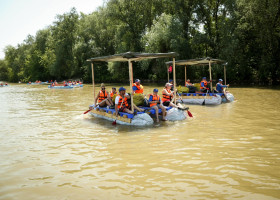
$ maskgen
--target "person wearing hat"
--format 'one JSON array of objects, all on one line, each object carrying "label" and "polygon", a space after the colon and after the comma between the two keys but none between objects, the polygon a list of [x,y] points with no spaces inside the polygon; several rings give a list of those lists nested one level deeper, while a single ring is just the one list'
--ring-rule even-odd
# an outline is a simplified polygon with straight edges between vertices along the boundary
[{"label": "person wearing hat", "polygon": [[149,103],[151,108],[155,110],[156,114],[156,121],[159,122],[158,112],[159,108],[162,110],[162,120],[165,121],[167,120],[165,118],[166,114],[166,110],[164,106],[163,106],[160,98],[158,94],[158,89],[154,89],[152,94],[149,95]]},{"label": "person wearing hat", "polygon": [[[109,94],[105,89],[105,86],[103,82],[101,85],[101,89],[98,94],[95,100],[95,104],[96,106],[99,105],[99,107],[103,107],[110,106],[114,105],[112,103],[111,98]],[[98,100],[98,104],[97,102]]]},{"label": "person wearing hat", "polygon": [[204,93],[208,93],[206,92],[209,91],[208,83],[209,84],[211,83],[206,81],[206,77],[203,77],[201,82],[200,83],[200,91]]},{"label": "person wearing hat", "polygon": [[174,91],[171,91],[171,86],[173,86],[169,83],[166,83],[165,86],[165,88],[163,88],[162,93],[162,104],[165,106],[171,106],[177,108],[179,107],[171,102],[174,95]]},{"label": "person wearing hat", "polygon": [[124,112],[128,113],[133,114],[137,114],[137,111],[141,112],[144,111],[144,110],[137,107],[133,105],[135,110],[135,113],[132,112],[131,109],[131,105],[129,105],[128,100],[129,98],[130,100],[130,96],[127,92],[126,94],[126,89],[124,87],[120,87],[119,90],[119,94],[115,99],[115,105],[116,117],[118,114],[118,112]]},{"label": "person wearing hat", "polygon": [[218,92],[219,93],[223,93],[223,89],[229,87],[229,83],[228,85],[224,85],[222,84],[223,80],[221,79],[219,79],[219,81],[216,85],[216,89]]},{"label": "person wearing hat", "polygon": [[132,90],[133,88],[133,93],[138,93],[143,94],[143,87],[140,83],[140,80],[138,79],[136,79],[134,84],[133,85]]}]

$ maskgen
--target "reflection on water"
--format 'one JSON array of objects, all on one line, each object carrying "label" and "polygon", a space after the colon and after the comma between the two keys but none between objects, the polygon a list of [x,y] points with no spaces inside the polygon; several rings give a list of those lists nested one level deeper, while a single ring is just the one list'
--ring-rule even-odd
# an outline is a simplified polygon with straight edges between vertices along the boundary
[{"label": "reflection on water", "polygon": [[[164,122],[147,127],[133,127],[121,125],[112,126],[112,122],[101,119],[91,118],[82,114],[93,101],[92,86],[86,85],[83,89],[63,90],[51,90],[44,86],[27,86],[23,84],[0,88],[0,101],[1,105],[0,122],[0,170],[1,174],[0,185],[0,199],[158,199],[280,199],[280,134],[280,112],[280,90],[245,88],[240,89],[234,88],[230,90],[237,100],[233,103],[216,106],[189,106],[194,118],[179,122]],[[146,90],[152,91],[152,87],[145,86]]]}]

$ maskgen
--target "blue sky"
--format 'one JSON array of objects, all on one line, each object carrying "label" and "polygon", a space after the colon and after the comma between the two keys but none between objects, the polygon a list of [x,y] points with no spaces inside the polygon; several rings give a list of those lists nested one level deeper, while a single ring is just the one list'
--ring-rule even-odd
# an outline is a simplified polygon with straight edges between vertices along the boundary
[{"label": "blue sky", "polygon": [[62,14],[66,12],[69,12],[72,7],[76,8],[78,12],[89,13],[94,11],[106,1],[102,0],[0,0],[0,59],[4,59],[4,50],[5,46],[10,45],[15,46],[20,43],[26,38],[28,34],[35,36],[36,32],[41,29],[45,28],[46,26],[51,25],[54,20],[55,22],[55,16],[58,14]]}]

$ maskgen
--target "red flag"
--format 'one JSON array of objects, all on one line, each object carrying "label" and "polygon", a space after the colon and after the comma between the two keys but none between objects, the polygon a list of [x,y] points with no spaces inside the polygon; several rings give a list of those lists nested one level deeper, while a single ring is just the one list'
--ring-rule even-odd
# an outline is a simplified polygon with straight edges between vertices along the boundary
[{"label": "red flag", "polygon": [[169,66],[168,72],[171,73],[173,68],[171,67],[173,66]]}]

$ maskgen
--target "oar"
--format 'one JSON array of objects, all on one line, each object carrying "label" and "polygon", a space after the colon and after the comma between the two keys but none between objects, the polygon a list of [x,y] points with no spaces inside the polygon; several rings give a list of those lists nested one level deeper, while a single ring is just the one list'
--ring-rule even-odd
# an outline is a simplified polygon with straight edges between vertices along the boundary
[{"label": "oar", "polygon": [[[99,103],[97,104],[100,104],[107,100],[109,98],[107,98],[103,100]],[[82,114],[86,114],[91,110],[93,109],[91,109],[90,109],[86,111]]]},{"label": "oar", "polygon": [[209,90],[208,89],[203,102],[202,105],[205,105],[206,96],[207,96]]},{"label": "oar", "polygon": [[[192,113],[188,110],[187,111],[189,117],[193,117]],[[183,104],[182,98],[178,100],[182,100],[181,101]]]}]

